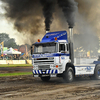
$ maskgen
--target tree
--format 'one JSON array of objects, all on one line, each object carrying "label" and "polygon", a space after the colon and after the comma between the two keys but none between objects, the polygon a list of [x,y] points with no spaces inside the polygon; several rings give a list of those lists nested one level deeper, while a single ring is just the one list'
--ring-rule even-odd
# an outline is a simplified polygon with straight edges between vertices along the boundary
[{"label": "tree", "polygon": [[14,48],[18,48],[20,46],[18,45],[17,45],[14,39],[9,37],[9,35],[5,33],[1,33],[0,36],[0,43],[4,41],[4,46],[10,48],[10,47]]}]

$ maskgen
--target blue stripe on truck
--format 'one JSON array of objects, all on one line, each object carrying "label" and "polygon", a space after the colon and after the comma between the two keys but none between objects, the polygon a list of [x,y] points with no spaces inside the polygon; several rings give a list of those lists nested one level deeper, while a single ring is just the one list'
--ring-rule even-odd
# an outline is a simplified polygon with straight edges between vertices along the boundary
[{"label": "blue stripe on truck", "polygon": [[62,56],[71,56],[69,54],[63,53],[51,53],[49,54],[33,54],[32,58],[44,58],[49,57]]}]

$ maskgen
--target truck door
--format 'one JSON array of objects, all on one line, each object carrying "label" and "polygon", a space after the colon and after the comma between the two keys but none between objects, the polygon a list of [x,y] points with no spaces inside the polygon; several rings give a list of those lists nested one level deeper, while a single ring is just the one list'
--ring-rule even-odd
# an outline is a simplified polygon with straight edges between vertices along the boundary
[{"label": "truck door", "polygon": [[61,53],[60,60],[60,61],[62,65],[62,70],[65,71],[66,64],[69,62],[69,48],[67,43],[60,43],[59,46],[59,53]]}]

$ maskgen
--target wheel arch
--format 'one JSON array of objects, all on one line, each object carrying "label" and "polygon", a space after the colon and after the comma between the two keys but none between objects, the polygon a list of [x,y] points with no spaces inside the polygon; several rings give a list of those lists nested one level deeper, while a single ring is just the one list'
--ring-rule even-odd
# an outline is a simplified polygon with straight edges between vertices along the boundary
[{"label": "wheel arch", "polygon": [[71,63],[67,63],[66,66],[65,70],[67,70],[68,67],[72,67],[74,71],[74,76],[75,74],[75,66]]},{"label": "wheel arch", "polygon": [[96,69],[99,65],[100,67],[100,64],[96,64],[94,70],[94,74]]},{"label": "wheel arch", "polygon": [[[100,80],[100,64],[96,64],[95,66],[94,73],[94,77],[95,79]],[[99,73],[98,74],[98,72],[99,72]]]}]

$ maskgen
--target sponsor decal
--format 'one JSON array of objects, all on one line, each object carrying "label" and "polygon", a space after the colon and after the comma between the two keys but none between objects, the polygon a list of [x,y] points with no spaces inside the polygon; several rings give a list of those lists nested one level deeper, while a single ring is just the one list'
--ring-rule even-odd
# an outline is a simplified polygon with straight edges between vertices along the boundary
[{"label": "sponsor decal", "polygon": [[92,68],[89,66],[85,68],[86,71],[90,71],[94,69]]},{"label": "sponsor decal", "polygon": [[59,38],[63,36],[67,34],[65,33],[62,34],[56,37]]},{"label": "sponsor decal", "polygon": [[61,57],[62,60],[66,59],[64,58],[66,57]]},{"label": "sponsor decal", "polygon": [[52,34],[48,34],[45,36],[52,36],[60,34],[58,33],[54,33]]}]

